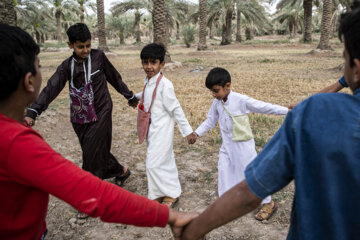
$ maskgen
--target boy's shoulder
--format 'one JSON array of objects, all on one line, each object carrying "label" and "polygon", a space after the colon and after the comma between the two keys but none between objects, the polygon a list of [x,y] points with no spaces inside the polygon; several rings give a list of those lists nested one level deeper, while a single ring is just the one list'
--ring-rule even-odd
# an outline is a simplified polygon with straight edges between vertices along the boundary
[{"label": "boy's shoulder", "polygon": [[160,82],[161,83],[165,86],[169,87],[173,87],[173,83],[163,74],[163,76]]}]

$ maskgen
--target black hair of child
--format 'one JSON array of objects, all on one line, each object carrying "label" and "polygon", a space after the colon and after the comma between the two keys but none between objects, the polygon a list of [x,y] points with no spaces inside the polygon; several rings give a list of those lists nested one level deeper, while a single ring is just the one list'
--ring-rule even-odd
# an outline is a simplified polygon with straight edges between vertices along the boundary
[{"label": "black hair of child", "polygon": [[75,43],[76,41],[85,42],[90,39],[91,39],[91,34],[88,28],[85,24],[81,23],[76,23],[69,28],[66,33],[67,33],[68,37],[70,43]]},{"label": "black hair of child", "polygon": [[141,60],[149,60],[147,59],[154,60],[159,59],[161,64],[163,62],[165,58],[166,50],[163,44],[156,43],[152,43],[147,45],[141,50],[140,56]]},{"label": "black hair of child", "polygon": [[21,80],[23,80],[26,74],[30,72],[34,75],[36,75],[36,71],[34,63],[36,58],[40,51],[39,47],[28,33],[18,27],[11,26],[4,24],[0,24],[0,96],[0,100],[7,100],[17,89]]},{"label": "black hair of child", "polygon": [[206,78],[205,84],[207,88],[211,90],[214,85],[216,85],[224,87],[227,84],[225,83],[231,82],[231,77],[229,73],[226,69],[217,67],[215,68],[213,68],[208,74]]},{"label": "black hair of child", "polygon": [[350,57],[350,66],[352,67],[355,65],[354,60],[356,58],[360,60],[360,1],[354,1],[349,12],[342,14],[340,22],[339,31],[339,37],[341,41],[344,36],[344,41],[345,47]]}]

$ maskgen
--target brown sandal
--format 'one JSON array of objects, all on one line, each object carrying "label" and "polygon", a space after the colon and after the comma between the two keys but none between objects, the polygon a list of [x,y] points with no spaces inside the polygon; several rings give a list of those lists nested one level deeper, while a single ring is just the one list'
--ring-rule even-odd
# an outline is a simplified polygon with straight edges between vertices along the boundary
[{"label": "brown sandal", "polygon": [[166,205],[170,208],[174,208],[178,203],[179,202],[179,198],[164,197],[162,203],[162,204]]},{"label": "brown sandal", "polygon": [[274,202],[272,203],[274,203],[273,207],[270,207],[270,204],[264,204],[259,211],[255,216],[255,219],[260,221],[267,220],[270,218],[277,208],[277,204]]}]

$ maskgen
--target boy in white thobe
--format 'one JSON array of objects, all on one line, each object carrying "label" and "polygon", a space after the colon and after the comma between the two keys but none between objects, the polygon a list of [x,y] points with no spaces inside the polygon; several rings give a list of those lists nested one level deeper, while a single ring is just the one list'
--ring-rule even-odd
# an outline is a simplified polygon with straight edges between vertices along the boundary
[{"label": "boy in white thobe", "polygon": [[[156,96],[151,108],[151,120],[148,132],[147,141],[147,146],[146,169],[148,184],[148,198],[154,200],[161,202],[171,207],[175,206],[181,193],[181,188],[174,156],[173,148],[174,126],[176,122],[183,137],[187,136],[190,143],[190,137],[193,130],[188,122],[175,94],[173,85],[166,77],[162,76],[161,69],[164,66],[165,48],[161,45],[153,43],[146,46],[142,49],[141,56],[143,69],[147,75],[144,82],[146,86],[144,92],[144,111],[148,111],[156,85],[157,79],[161,78],[156,91]],[[142,93],[136,95],[139,99]]]},{"label": "boy in white thobe", "polygon": [[[220,68],[214,68],[209,73],[206,79],[206,87],[211,90],[215,98],[208,113],[207,118],[196,130],[193,134],[195,137],[204,135],[208,131],[216,125],[219,120],[220,133],[222,138],[222,145],[219,152],[218,173],[218,194],[220,196],[238,183],[245,179],[244,173],[247,165],[257,156],[255,146],[255,142],[250,132],[251,136],[249,140],[241,141],[233,141],[233,119],[228,115],[237,116],[252,113],[259,113],[281,115],[287,115],[288,109],[281,106],[263,102],[235,92],[230,91],[231,83],[231,77],[227,70]],[[269,218],[277,206],[271,199],[271,195],[262,200],[263,207],[255,217],[259,220],[264,220]]]}]

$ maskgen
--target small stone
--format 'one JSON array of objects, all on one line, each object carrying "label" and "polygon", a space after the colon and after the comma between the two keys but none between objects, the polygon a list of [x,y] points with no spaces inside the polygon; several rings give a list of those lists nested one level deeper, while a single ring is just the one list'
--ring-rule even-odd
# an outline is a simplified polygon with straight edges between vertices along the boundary
[{"label": "small stone", "polygon": [[75,224],[77,220],[76,218],[71,218],[69,221],[70,226],[71,224]]}]

